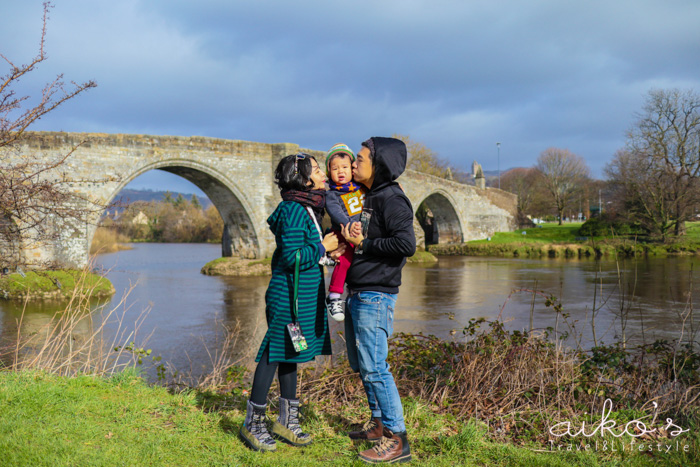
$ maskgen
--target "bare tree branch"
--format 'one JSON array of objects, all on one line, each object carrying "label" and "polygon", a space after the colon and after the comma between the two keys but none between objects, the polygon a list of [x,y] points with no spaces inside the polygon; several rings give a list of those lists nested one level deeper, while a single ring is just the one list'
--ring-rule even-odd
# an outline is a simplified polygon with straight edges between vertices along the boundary
[{"label": "bare tree branch", "polygon": [[607,176],[614,182],[621,197],[632,214],[636,215],[650,232],[659,234],[665,239],[672,229],[676,236],[684,234],[685,223],[693,214],[693,209],[700,201],[700,189],[698,180],[700,176],[700,96],[691,90],[683,91],[678,89],[664,90],[655,89],[650,91],[643,109],[637,116],[637,120],[628,133],[626,150],[618,152],[613,160],[606,168]]},{"label": "bare tree branch", "polygon": [[560,226],[563,221],[563,212],[577,196],[590,177],[590,171],[583,158],[566,149],[550,148],[541,153],[535,167],[540,173],[544,185],[551,195],[553,206],[557,210]]},{"label": "bare tree branch", "polygon": [[43,87],[38,103],[25,107],[31,96],[18,96],[13,87],[25,76],[36,71],[38,66],[47,59],[45,48],[46,31],[49,11],[53,6],[49,1],[43,4],[43,16],[39,52],[28,64],[18,66],[4,55],[0,56],[9,66],[9,71],[0,78],[0,249],[3,262],[9,261],[7,251],[11,251],[12,261],[16,266],[23,262],[19,250],[30,245],[55,240],[59,232],[54,228],[57,222],[70,219],[84,222],[90,214],[102,208],[72,192],[61,179],[56,172],[75,151],[77,147],[65,154],[52,160],[25,153],[20,149],[26,129],[43,116],[87,90],[96,87],[94,80],[79,84],[72,81],[69,87],[63,82],[63,75],[59,75]]}]

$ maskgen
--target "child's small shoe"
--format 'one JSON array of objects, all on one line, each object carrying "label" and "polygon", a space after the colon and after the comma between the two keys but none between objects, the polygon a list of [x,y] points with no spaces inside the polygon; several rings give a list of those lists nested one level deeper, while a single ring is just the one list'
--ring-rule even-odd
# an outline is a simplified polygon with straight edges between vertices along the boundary
[{"label": "child's small shoe", "polygon": [[343,300],[341,298],[331,299],[330,297],[326,297],[326,302],[329,314],[330,314],[331,318],[338,322],[344,321],[345,317],[343,304]]}]

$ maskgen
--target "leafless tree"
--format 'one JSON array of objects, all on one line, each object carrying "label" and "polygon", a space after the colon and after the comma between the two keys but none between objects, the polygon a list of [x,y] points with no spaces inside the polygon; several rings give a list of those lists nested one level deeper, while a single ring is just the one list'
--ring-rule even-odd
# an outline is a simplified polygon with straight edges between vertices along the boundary
[{"label": "leafless tree", "polygon": [[535,168],[540,172],[543,183],[550,195],[552,204],[556,210],[559,218],[559,225],[563,223],[563,212],[577,196],[579,192],[590,177],[590,171],[584,159],[566,149],[550,148],[541,153],[537,161]]},{"label": "leafless tree", "polygon": [[407,135],[394,134],[392,137],[402,140],[406,145],[408,154],[407,168],[416,171],[456,181],[460,183],[466,183],[469,177],[464,171],[451,165],[445,160],[439,157],[437,153],[420,142],[413,140]]},{"label": "leafless tree", "polygon": [[504,172],[501,176],[501,185],[503,190],[510,192],[518,196],[518,210],[527,215],[535,213],[531,210],[542,201],[543,194],[542,185],[539,183],[541,175],[537,169],[533,168],[515,168]]},{"label": "leafless tree", "polygon": [[60,167],[75,149],[60,157],[49,160],[35,160],[34,155],[21,152],[21,145],[27,129],[33,123],[62,104],[96,85],[94,81],[66,85],[61,74],[43,87],[38,102],[30,104],[28,95],[18,95],[15,90],[20,80],[36,70],[40,64],[46,60],[45,43],[48,14],[52,7],[50,1],[43,4],[43,16],[38,55],[27,64],[18,65],[2,53],[0,57],[9,67],[7,73],[0,77],[0,250],[4,250],[3,262],[18,264],[23,261],[18,255],[18,249],[36,242],[42,242],[56,237],[56,231],[52,228],[59,219],[82,219],[86,216],[85,205],[67,188],[58,175]]},{"label": "leafless tree", "polygon": [[[654,209],[659,223],[664,224],[666,217],[673,227],[675,235],[682,235],[685,230],[685,222],[692,214],[692,208],[699,202],[698,181],[700,174],[700,95],[691,90],[672,89],[668,90],[654,89],[649,92],[644,106],[637,120],[628,133],[627,148],[630,154],[625,161],[639,164],[641,170],[645,170],[658,179],[657,185],[663,183],[663,192],[659,192],[655,202],[658,207],[649,206],[649,210]],[[644,204],[644,197],[636,200],[638,204]],[[661,197],[665,200],[661,208]]]},{"label": "leafless tree", "polygon": [[619,205],[618,210],[627,214],[628,219],[641,222],[642,226],[651,233],[658,234],[665,240],[676,224],[674,216],[674,201],[669,188],[673,182],[664,168],[662,164],[652,158],[626,150],[618,150],[611,162],[606,165],[605,172],[614,189],[614,198]]}]

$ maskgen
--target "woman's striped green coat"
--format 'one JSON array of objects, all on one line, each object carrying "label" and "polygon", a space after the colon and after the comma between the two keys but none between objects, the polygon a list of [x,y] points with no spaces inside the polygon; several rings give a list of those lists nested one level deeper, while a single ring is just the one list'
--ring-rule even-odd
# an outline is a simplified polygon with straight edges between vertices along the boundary
[{"label": "woman's striped green coat", "polygon": [[[276,248],[272,258],[272,277],[266,293],[266,316],[268,328],[255,360],[259,361],[265,349],[269,344],[269,362],[306,362],[318,355],[331,355],[331,349],[325,303],[325,289],[322,266],[318,264],[320,257],[320,241],[319,234],[307,210],[299,203],[292,201],[282,201],[267,221],[276,239]],[[296,252],[301,251],[298,304],[298,317],[302,331],[308,344],[308,349],[301,352],[295,352],[286,328],[287,324],[293,321],[291,310]]]}]

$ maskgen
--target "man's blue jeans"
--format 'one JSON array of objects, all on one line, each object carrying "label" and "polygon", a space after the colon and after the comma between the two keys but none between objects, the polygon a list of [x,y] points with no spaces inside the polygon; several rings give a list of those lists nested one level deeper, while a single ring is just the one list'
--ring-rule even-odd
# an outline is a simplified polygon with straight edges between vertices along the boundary
[{"label": "man's blue jeans", "polygon": [[386,360],[388,353],[388,337],[393,333],[393,316],[397,295],[379,292],[363,291],[349,295],[347,305],[350,316],[346,316],[345,323],[346,344],[350,366],[355,372],[359,371],[367,396],[368,402],[373,418],[381,418],[383,424],[394,433],[405,432],[402,404],[396,385]]}]

